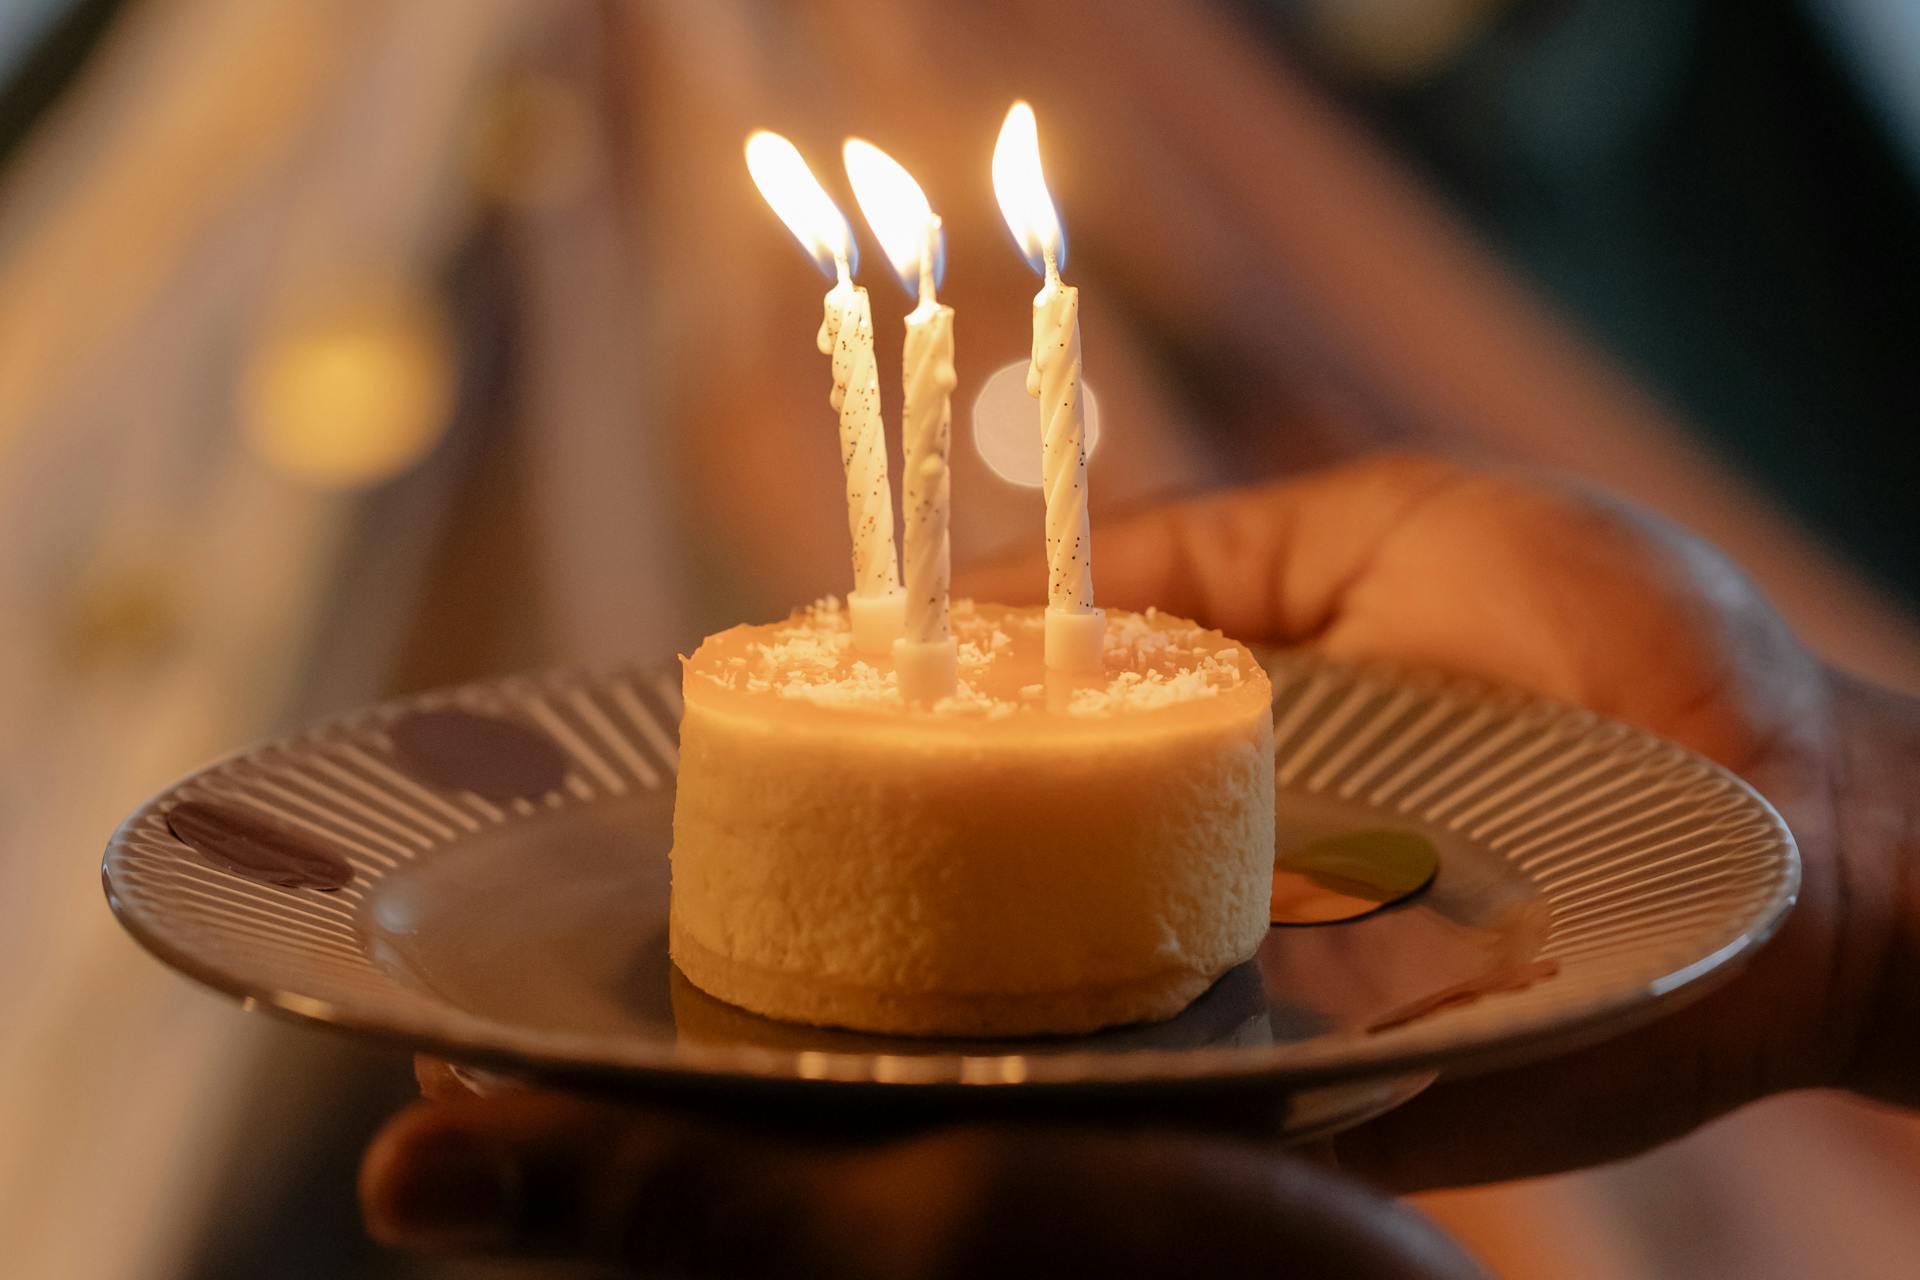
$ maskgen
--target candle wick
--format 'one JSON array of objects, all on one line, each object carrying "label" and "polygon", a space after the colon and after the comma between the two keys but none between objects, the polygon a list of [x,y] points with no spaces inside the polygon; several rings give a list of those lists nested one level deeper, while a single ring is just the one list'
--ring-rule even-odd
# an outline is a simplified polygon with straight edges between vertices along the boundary
[{"label": "candle wick", "polygon": [[851,288],[850,266],[847,254],[840,251],[835,251],[833,256],[836,270],[837,286],[843,288]]},{"label": "candle wick", "polygon": [[1057,250],[1051,245],[1043,247],[1043,255],[1046,281],[1047,285],[1056,288],[1062,285],[1058,264]]},{"label": "candle wick", "polygon": [[919,266],[918,297],[918,311],[929,311],[937,305],[935,276],[939,231],[942,225],[939,216],[930,216],[924,228],[922,250]]}]

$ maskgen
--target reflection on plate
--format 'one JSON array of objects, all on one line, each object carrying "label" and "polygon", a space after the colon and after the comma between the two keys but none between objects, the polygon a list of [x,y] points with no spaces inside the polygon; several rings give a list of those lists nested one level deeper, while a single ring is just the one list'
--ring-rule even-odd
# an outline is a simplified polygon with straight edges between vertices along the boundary
[{"label": "reflection on plate", "polygon": [[1439,870],[1439,852],[1431,841],[1413,831],[1364,829],[1322,837],[1297,846],[1277,844],[1270,911],[1271,924],[1292,926],[1321,925],[1353,920],[1408,899],[1431,885]]}]

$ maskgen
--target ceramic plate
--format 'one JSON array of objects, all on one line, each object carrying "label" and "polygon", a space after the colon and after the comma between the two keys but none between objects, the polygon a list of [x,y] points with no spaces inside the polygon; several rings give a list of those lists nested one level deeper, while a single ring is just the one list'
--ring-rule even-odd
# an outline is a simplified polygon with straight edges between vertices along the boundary
[{"label": "ceramic plate", "polygon": [[665,947],[679,691],[677,665],[508,679],[387,704],[211,765],[145,804],[114,834],[103,865],[108,898],[125,927],[167,964],[254,1007],[385,1038],[487,1068],[579,1080],[978,1096],[1262,1084],[1293,1095],[1292,1130],[1321,1128],[1391,1104],[1442,1070],[1562,1045],[1624,1026],[1741,964],[1790,909],[1800,874],[1793,840],[1772,808],[1737,778],[1673,745],[1583,711],[1452,678],[1335,664],[1306,653],[1273,654],[1281,850],[1356,830],[1419,833],[1438,847],[1441,870],[1413,901],[1346,924],[1271,929],[1259,953],[1172,1021],[1078,1037],[984,1043],[886,1038],[770,1022],[707,998],[673,971]]}]

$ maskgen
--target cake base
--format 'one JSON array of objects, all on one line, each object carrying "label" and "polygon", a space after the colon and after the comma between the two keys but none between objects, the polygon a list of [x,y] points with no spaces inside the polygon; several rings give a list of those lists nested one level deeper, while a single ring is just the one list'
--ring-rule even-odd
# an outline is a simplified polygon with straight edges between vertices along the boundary
[{"label": "cake base", "polygon": [[1162,1020],[1180,1013],[1217,981],[1217,977],[1185,971],[1170,971],[1120,983],[1046,992],[949,992],[882,988],[766,968],[721,956],[670,924],[671,958],[686,978],[708,994],[758,1015],[819,1026],[856,1028],[873,1033],[937,1037],[994,1037],[1084,1033],[1121,1025]]}]

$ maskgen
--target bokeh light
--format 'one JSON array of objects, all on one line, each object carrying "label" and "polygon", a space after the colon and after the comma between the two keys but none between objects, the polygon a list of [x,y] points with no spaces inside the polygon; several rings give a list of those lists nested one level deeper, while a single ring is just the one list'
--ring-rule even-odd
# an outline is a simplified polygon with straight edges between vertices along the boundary
[{"label": "bokeh light", "polygon": [[[1039,488],[1043,482],[1040,440],[1039,404],[1026,390],[1029,361],[1024,359],[1005,365],[989,377],[975,401],[972,414],[974,444],[982,460],[1000,478],[1017,486]],[[1082,381],[1082,399],[1085,427],[1085,449],[1091,460],[1100,439],[1098,398],[1091,383]]]},{"label": "bokeh light", "polygon": [[323,489],[358,489],[381,483],[411,468],[429,453],[448,427],[454,395],[453,360],[446,319],[439,307],[418,292],[383,283],[347,291],[299,310],[272,331],[246,364],[239,390],[240,427],[250,448],[266,462],[295,479]]}]

